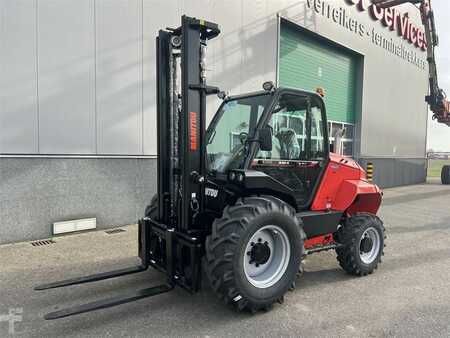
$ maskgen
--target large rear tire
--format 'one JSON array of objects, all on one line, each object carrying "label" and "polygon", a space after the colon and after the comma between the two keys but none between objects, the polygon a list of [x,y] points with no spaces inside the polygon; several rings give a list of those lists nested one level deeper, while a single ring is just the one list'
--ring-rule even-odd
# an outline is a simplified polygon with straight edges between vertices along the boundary
[{"label": "large rear tire", "polygon": [[445,165],[442,167],[441,174],[441,183],[445,185],[446,185],[450,184],[450,165]]},{"label": "large rear tire", "polygon": [[343,269],[350,274],[358,276],[364,276],[372,273],[378,266],[384,253],[385,241],[386,236],[384,226],[381,220],[375,215],[367,213],[358,213],[347,219],[344,225],[340,227],[336,235],[337,242],[343,246],[336,248],[338,262]]},{"label": "large rear tire", "polygon": [[275,302],[282,302],[284,295],[295,281],[304,251],[303,242],[305,237],[299,221],[295,216],[295,211],[291,206],[276,198],[267,196],[242,198],[233,206],[227,206],[224,210],[222,218],[214,220],[212,227],[212,234],[206,238],[206,273],[213,289],[220,298],[238,310],[248,310],[253,313],[260,310],[269,310]]}]

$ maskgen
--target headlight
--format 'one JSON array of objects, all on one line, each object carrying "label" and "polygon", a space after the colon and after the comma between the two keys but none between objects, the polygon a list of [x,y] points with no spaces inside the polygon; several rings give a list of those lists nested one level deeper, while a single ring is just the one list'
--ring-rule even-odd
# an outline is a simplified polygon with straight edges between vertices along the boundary
[{"label": "headlight", "polygon": [[244,183],[245,175],[243,172],[239,171],[230,171],[228,174],[228,180],[230,181],[242,183],[243,181]]},{"label": "headlight", "polygon": [[268,81],[263,83],[263,86],[262,86],[265,91],[271,91],[275,86],[273,82],[272,81]]}]

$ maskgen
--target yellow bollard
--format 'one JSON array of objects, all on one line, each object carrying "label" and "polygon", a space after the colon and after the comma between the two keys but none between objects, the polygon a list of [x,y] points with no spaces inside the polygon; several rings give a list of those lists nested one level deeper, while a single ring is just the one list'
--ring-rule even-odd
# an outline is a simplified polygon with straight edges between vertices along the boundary
[{"label": "yellow bollard", "polygon": [[367,164],[366,172],[367,180],[370,182],[374,181],[373,180],[373,171],[374,173],[373,163],[369,162]]}]

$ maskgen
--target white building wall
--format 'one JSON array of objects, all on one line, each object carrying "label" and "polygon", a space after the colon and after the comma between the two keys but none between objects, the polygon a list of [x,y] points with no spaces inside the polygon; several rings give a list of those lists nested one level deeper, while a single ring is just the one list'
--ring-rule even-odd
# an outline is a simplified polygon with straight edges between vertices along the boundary
[{"label": "white building wall", "polygon": [[[0,154],[79,154],[102,155],[156,155],[156,92],[155,37],[160,28],[179,26],[181,14],[200,17],[219,23],[222,33],[218,39],[212,41],[209,48],[209,82],[235,94],[260,88],[263,81],[276,79],[277,47],[277,14],[354,50],[364,55],[364,84],[362,98],[362,118],[360,125],[361,156],[396,157],[423,157],[425,152],[426,108],[423,97],[427,89],[426,72],[373,44],[368,36],[362,38],[318,14],[310,6],[314,1],[272,0],[40,0],[0,0],[2,22],[0,29]],[[370,30],[374,29],[410,49],[418,50],[370,18],[367,12],[360,12],[343,0],[328,0],[334,7],[344,7],[349,15],[361,22]],[[210,115],[214,111],[216,100],[210,97]],[[416,17],[415,11],[407,5],[405,11]]]},{"label": "white building wall", "polygon": [[38,122],[37,99],[37,85],[36,18],[36,2],[24,0],[8,1],[0,0],[0,153],[38,153]]},{"label": "white building wall", "polygon": [[[95,50],[95,31],[94,2],[87,0],[39,0],[37,8],[37,22],[36,29],[37,41],[38,119],[39,140],[37,140],[40,154],[90,154],[95,153],[96,149],[95,135],[96,131],[95,86],[96,69]],[[15,34],[12,30],[4,34]]]},{"label": "white building wall", "polygon": [[142,34],[143,30],[142,21],[142,0],[120,0],[116,1],[104,0],[96,0],[96,26],[95,44],[96,52],[96,94],[97,152],[101,154],[143,154],[143,77],[143,47]]},{"label": "white building wall", "polygon": [[[0,30],[0,84],[3,89],[0,95],[0,154],[115,155],[156,155],[156,91],[155,38],[159,29],[179,26],[181,14],[186,14],[219,22],[223,32],[221,38],[211,44],[209,51],[210,84],[217,83],[234,93],[257,89],[266,78],[274,79],[276,58],[275,9],[269,7],[270,1],[244,1],[181,0],[175,1],[153,0],[0,0],[2,23]],[[268,30],[273,36],[266,36]]]}]

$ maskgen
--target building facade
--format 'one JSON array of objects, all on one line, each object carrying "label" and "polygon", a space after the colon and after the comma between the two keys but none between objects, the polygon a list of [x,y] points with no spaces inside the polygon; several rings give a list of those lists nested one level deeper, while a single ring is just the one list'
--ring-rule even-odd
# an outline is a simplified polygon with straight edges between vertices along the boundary
[{"label": "building facade", "polygon": [[[264,81],[271,80],[279,85],[312,90],[324,88],[331,134],[344,127],[343,152],[364,164],[374,163],[376,184],[385,187],[423,182],[426,176],[426,149],[427,109],[424,99],[427,89],[426,43],[417,10],[411,4],[384,11],[372,6],[369,0],[226,0],[0,0],[0,146],[0,243],[47,237],[51,236],[53,222],[95,216],[99,227],[135,223],[156,190],[156,136],[155,37],[159,29],[179,26],[182,13],[219,23],[223,33],[208,46],[208,82],[234,94],[259,90]],[[210,118],[218,105],[218,99],[210,98],[208,104]]]}]

